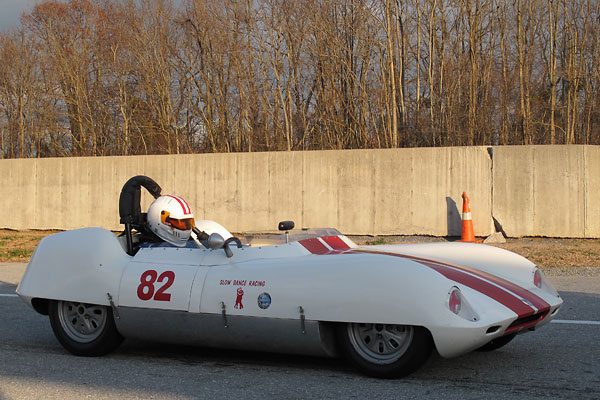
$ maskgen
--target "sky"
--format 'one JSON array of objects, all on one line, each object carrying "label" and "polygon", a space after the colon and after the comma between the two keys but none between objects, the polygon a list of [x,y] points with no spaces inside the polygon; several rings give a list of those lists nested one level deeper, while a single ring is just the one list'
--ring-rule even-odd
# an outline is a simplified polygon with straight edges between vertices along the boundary
[{"label": "sky", "polygon": [[19,20],[21,15],[23,11],[29,11],[40,0],[0,0],[0,32],[13,27],[19,26]]},{"label": "sky", "polygon": [[[41,2],[43,0],[0,0],[0,32],[10,28],[19,26],[21,22],[19,22],[21,14],[25,11],[30,11],[34,5]],[[183,0],[175,0],[175,4],[180,4]]]}]

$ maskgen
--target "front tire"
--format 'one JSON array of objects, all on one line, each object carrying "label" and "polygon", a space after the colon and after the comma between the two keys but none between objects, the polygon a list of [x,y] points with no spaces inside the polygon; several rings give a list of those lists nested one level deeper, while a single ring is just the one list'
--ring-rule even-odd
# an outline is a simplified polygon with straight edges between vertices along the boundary
[{"label": "front tire", "polygon": [[73,354],[80,356],[99,356],[111,352],[119,346],[123,338],[117,331],[111,308],[103,306],[76,302],[60,301],[52,301],[49,308],[49,316],[51,325],[56,338],[64,348]]},{"label": "front tire", "polygon": [[396,378],[405,376],[417,370],[429,357],[433,349],[433,342],[429,331],[423,327],[404,325],[353,323],[341,325],[338,331],[338,341],[340,345],[340,349],[347,360],[359,370],[367,375],[378,378]]}]

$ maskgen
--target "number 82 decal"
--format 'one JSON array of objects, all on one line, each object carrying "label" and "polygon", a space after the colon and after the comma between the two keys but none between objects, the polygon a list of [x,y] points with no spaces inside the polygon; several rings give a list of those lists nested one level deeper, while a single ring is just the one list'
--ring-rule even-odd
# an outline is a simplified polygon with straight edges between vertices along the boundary
[{"label": "number 82 decal", "polygon": [[[140,284],[137,289],[137,294],[139,299],[145,301],[152,299],[156,301],[170,301],[171,297],[171,293],[166,293],[166,290],[171,287],[174,282],[175,274],[173,271],[165,271],[159,276],[157,271],[153,270],[146,270],[140,277]],[[155,288],[154,284],[157,282],[162,284],[155,293]]]}]

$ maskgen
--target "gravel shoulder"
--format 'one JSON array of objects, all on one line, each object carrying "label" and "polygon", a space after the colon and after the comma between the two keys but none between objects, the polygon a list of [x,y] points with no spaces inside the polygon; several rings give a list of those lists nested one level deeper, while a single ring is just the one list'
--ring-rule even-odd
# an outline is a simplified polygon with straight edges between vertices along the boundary
[{"label": "gravel shoulder", "polygon": [[[579,274],[598,274],[600,263],[600,239],[574,239],[568,238],[564,239],[533,237],[525,238],[508,238],[505,243],[495,243],[490,245],[502,248],[517,253],[533,262],[549,274],[555,274],[576,273],[571,269],[577,269]],[[421,236],[380,236],[376,237],[362,236],[351,236],[356,243],[363,244],[420,243],[424,242],[455,241],[460,238]]]},{"label": "gravel shoulder", "polygon": [[3,284],[16,285],[20,282],[22,276],[28,264],[24,263],[0,263],[0,284],[5,283]]}]

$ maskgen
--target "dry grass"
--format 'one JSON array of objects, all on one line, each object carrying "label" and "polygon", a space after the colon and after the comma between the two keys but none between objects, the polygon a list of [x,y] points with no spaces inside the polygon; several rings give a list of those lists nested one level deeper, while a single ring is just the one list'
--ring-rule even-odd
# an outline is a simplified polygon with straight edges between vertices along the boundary
[{"label": "dry grass", "polygon": [[[509,239],[507,243],[496,245],[524,256],[541,267],[573,267],[600,266],[600,240],[590,239],[559,239],[537,238],[522,238],[518,239]],[[0,230],[0,262],[28,262],[36,246],[42,238],[57,231],[24,231]],[[398,243],[432,241],[444,241],[444,238],[424,237],[415,237],[384,236],[380,237],[352,237],[358,244],[375,244]]]},{"label": "dry grass", "polygon": [[0,262],[28,262],[36,246],[42,238],[57,231],[26,231],[0,230]]},{"label": "dry grass", "polygon": [[[600,266],[600,240],[594,239],[564,239],[542,238],[522,238],[514,239],[510,238],[506,243],[492,245],[500,247],[521,255],[543,268],[562,267],[579,267]],[[447,238],[432,237],[404,236],[382,236],[372,237],[358,236],[353,238],[356,243],[363,244],[381,244],[447,241]]]},{"label": "dry grass", "polygon": [[511,239],[505,244],[495,245],[522,255],[538,265],[544,267],[571,267],[600,266],[600,241],[593,239],[552,239],[525,238],[521,239]]}]

